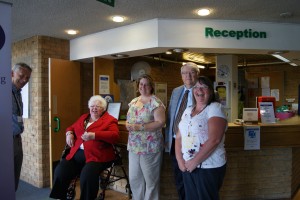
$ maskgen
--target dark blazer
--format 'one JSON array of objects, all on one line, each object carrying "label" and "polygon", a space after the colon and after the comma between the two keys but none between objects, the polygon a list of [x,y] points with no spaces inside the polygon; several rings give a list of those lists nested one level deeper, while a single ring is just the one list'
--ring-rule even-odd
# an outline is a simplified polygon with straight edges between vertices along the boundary
[{"label": "dark blazer", "polygon": [[183,92],[184,92],[184,85],[183,85],[174,89],[172,92],[168,108],[167,119],[165,133],[165,140],[166,144],[165,149],[166,152],[170,152],[171,148],[173,135],[174,135],[173,130],[173,126],[175,118],[176,110],[177,110],[178,102],[179,102]]},{"label": "dark blazer", "polygon": [[[67,155],[66,159],[69,160],[71,159],[79,148],[82,142],[84,146],[84,152],[87,163],[92,161],[97,162],[107,162],[111,161],[115,158],[115,154],[113,148],[111,144],[115,144],[118,141],[119,137],[118,121],[113,117],[106,112],[96,121],[92,124],[85,130],[84,127],[84,120],[88,117],[89,113],[82,115],[76,122],[66,129],[66,131],[73,131],[75,135],[75,144],[71,149],[69,154]],[[95,140],[91,140],[83,142],[83,141],[81,137],[85,131],[90,132],[95,132]]]}]

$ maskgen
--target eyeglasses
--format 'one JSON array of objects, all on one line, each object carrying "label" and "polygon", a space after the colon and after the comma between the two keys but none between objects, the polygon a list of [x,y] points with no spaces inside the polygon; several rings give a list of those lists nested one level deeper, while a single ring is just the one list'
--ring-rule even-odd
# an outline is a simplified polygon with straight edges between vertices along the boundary
[{"label": "eyeglasses", "polygon": [[100,109],[101,107],[102,106],[95,105],[91,105],[90,108],[93,109],[93,108]]},{"label": "eyeglasses", "polygon": [[183,75],[195,75],[197,73],[195,71],[191,71],[187,72],[188,71],[184,71],[180,73]]},{"label": "eyeglasses", "polygon": [[195,86],[192,88],[197,89],[207,90],[209,87],[205,85],[201,86]]}]

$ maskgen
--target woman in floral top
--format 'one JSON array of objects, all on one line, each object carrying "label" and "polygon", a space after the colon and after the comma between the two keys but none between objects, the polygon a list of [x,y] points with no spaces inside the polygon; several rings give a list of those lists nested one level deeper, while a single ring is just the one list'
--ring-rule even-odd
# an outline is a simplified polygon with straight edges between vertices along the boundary
[{"label": "woman in floral top", "polygon": [[137,83],[140,96],[133,99],[129,104],[129,108],[127,116],[126,126],[129,132],[127,148],[129,152],[129,179],[131,186],[133,200],[159,200],[159,191],[160,173],[163,151],[163,141],[162,128],[165,123],[165,107],[161,100],[154,95],[153,96],[154,88],[154,83],[152,79],[149,75],[144,74],[139,78]]}]

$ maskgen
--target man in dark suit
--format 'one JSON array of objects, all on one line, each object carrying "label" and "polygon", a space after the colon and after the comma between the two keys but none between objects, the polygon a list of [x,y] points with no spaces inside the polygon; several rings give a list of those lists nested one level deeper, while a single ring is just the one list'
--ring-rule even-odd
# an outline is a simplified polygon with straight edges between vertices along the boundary
[{"label": "man in dark suit", "polygon": [[31,76],[32,69],[27,64],[23,63],[17,63],[12,69],[12,116],[13,136],[14,158],[14,164],[15,186],[15,191],[17,190],[20,177],[21,170],[23,158],[22,140],[21,135],[24,129],[23,120],[23,104],[21,95],[21,91],[23,87],[27,84]]},{"label": "man in dark suit", "polygon": [[[181,72],[182,80],[184,85],[178,87],[173,90],[168,108],[167,121],[165,135],[166,133],[165,141],[166,139],[165,149],[166,147],[166,152],[170,152],[175,179],[175,182],[179,197],[180,200],[184,200],[185,196],[184,187],[182,177],[182,173],[178,166],[178,164],[175,155],[175,140],[177,125],[179,124],[174,124],[176,120],[180,106],[186,90],[189,90],[188,94],[186,107],[193,106],[193,96],[192,89],[196,82],[197,78],[199,75],[200,71],[198,67],[195,63],[189,62],[181,66]],[[180,120],[182,116],[178,116]]]}]

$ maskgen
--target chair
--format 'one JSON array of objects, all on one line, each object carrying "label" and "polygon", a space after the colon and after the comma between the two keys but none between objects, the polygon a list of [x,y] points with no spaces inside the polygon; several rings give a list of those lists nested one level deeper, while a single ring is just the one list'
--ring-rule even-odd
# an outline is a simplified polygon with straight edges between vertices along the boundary
[{"label": "chair", "polygon": [[[111,184],[112,184],[122,179],[125,179],[127,183],[125,187],[126,191],[128,195],[129,199],[131,199],[131,191],[128,177],[123,164],[122,160],[121,149],[125,147],[126,149],[126,146],[122,145],[113,145],[113,146],[115,153],[115,158],[112,162],[111,166],[103,171],[99,176],[100,186],[100,192],[96,200],[104,200],[105,198],[105,192]],[[67,196],[67,200],[71,200],[75,199],[76,193],[76,183],[79,177],[79,175],[78,174],[71,182],[68,188]],[[64,149],[62,154],[61,159],[66,157],[66,155],[70,152],[70,148],[67,144]],[[117,172],[117,168],[120,168],[123,175],[121,175]]]},{"label": "chair", "polygon": [[[126,191],[126,192],[128,195],[129,199],[131,199],[131,191],[128,177],[123,164],[121,152],[121,149],[125,147],[126,149],[126,146],[122,145],[113,145],[115,153],[115,159],[112,164],[111,167],[104,170],[101,176],[99,177],[101,178],[100,187],[102,190],[99,195],[97,199],[98,200],[104,200],[105,196],[105,192],[108,187],[115,182],[121,180],[121,179],[125,179],[127,183],[125,187]],[[123,175],[118,174],[116,168],[120,168]]]}]

